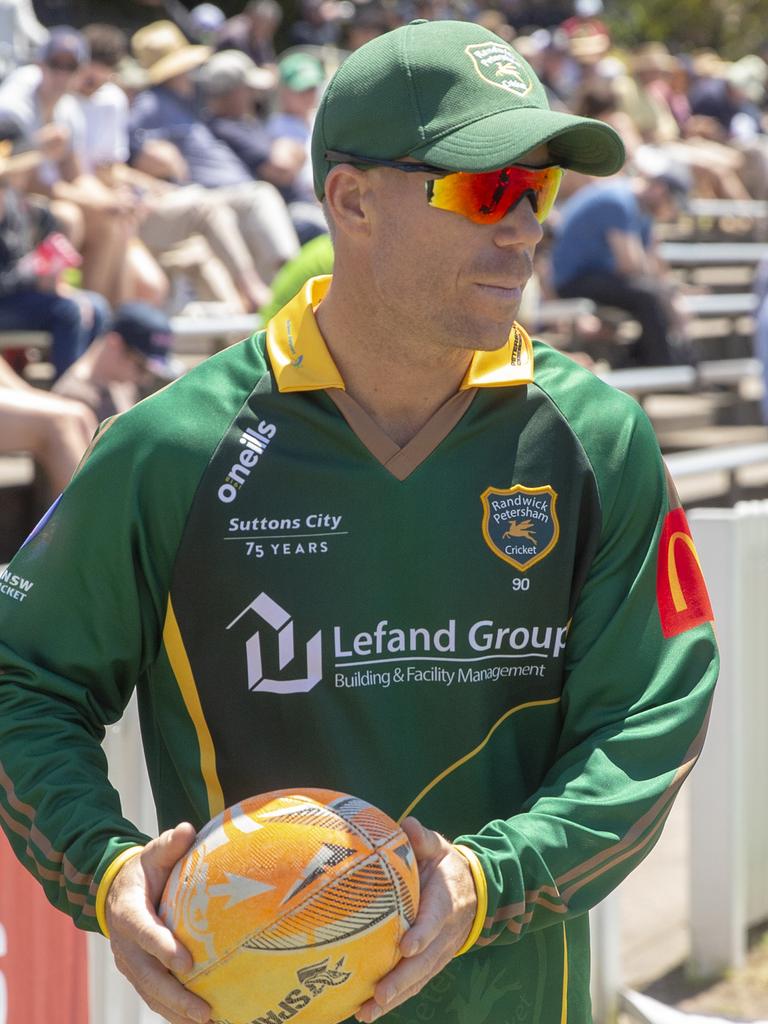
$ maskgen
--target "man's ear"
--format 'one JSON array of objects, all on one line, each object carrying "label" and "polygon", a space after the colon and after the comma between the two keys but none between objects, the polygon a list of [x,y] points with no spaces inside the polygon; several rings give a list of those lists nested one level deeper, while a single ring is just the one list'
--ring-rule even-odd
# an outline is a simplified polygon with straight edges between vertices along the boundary
[{"label": "man's ear", "polygon": [[325,180],[325,199],[329,215],[332,219],[335,229],[340,233],[350,235],[367,235],[370,231],[370,222],[368,212],[368,202],[370,195],[370,181],[367,173],[348,164],[335,165]]}]

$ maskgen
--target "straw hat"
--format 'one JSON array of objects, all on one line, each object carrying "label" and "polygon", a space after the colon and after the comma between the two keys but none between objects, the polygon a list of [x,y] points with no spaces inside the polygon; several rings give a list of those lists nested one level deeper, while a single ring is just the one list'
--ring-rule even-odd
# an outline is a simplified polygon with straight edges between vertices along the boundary
[{"label": "straw hat", "polygon": [[679,62],[669,51],[663,42],[654,41],[638,46],[630,56],[630,68],[633,73],[648,73],[657,72],[664,73],[676,70]]},{"label": "straw hat", "polygon": [[178,27],[171,21],[161,20],[152,23],[138,30],[131,38],[131,49],[139,64],[146,70],[148,79],[151,85],[159,85],[179,75],[192,71],[206,62],[212,53],[212,48],[201,45],[191,45]]},{"label": "straw hat", "polygon": [[692,61],[692,69],[694,74],[699,77],[725,78],[727,73],[731,66],[730,62],[725,61],[714,50],[700,50],[693,54]]}]

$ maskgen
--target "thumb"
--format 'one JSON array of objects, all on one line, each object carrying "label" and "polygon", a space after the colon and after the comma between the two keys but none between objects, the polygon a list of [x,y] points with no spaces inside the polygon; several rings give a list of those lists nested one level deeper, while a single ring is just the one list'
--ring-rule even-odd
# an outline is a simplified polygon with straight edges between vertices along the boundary
[{"label": "thumb", "polygon": [[140,857],[152,894],[156,899],[160,895],[168,877],[178,861],[186,854],[193,844],[196,836],[195,827],[186,821],[164,832],[145,847]]},{"label": "thumb", "polygon": [[442,837],[437,833],[424,827],[415,817],[407,817],[402,821],[401,826],[410,842],[417,860],[421,865],[425,861],[433,860],[440,857],[444,853]]}]

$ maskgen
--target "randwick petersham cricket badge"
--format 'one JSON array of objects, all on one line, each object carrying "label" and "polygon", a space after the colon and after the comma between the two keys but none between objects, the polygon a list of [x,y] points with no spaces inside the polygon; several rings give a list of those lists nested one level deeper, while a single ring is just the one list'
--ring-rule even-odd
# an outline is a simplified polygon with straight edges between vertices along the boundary
[{"label": "randwick petersham cricket badge", "polygon": [[516,53],[508,46],[502,43],[487,42],[471,44],[465,48],[465,52],[470,56],[477,72],[486,82],[520,97],[526,96],[533,87],[533,81],[527,68]]},{"label": "randwick petersham cricket badge", "polygon": [[482,532],[486,543],[493,553],[522,572],[526,571],[549,554],[555,547],[559,538],[560,528],[556,510],[557,494],[551,486],[530,487],[516,485],[507,489],[489,487],[481,495],[483,510]]}]

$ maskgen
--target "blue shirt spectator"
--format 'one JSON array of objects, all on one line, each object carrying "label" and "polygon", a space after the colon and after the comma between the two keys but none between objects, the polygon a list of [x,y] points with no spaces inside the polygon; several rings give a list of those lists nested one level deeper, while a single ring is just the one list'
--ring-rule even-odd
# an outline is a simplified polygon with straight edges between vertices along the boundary
[{"label": "blue shirt spectator", "polygon": [[674,284],[655,252],[654,223],[657,219],[674,219],[690,189],[690,175],[687,168],[675,165],[663,152],[650,147],[640,147],[635,155],[635,177],[618,179],[609,184],[585,186],[573,195],[563,208],[552,253],[553,285],[562,298],[584,297],[602,305],[614,306],[625,310],[640,324],[640,334],[628,355],[630,359],[645,365],[660,365],[690,360],[692,356],[676,306]]},{"label": "blue shirt spectator", "polygon": [[131,159],[135,159],[148,139],[161,139],[170,141],[178,148],[187,164],[191,181],[207,188],[225,187],[253,181],[248,168],[226,143],[216,137],[198,112],[196,103],[163,86],[159,85],[139,93],[132,106],[129,126]]},{"label": "blue shirt spectator", "polygon": [[571,282],[587,274],[598,273],[615,273],[617,269],[615,256],[608,239],[608,233],[615,230],[638,237],[646,249],[651,243],[652,218],[641,209],[637,196],[628,186],[627,181],[619,180],[613,183],[586,186],[575,193],[563,208],[552,253],[553,284],[558,291]]}]

